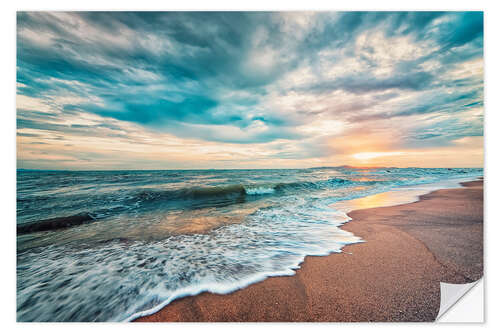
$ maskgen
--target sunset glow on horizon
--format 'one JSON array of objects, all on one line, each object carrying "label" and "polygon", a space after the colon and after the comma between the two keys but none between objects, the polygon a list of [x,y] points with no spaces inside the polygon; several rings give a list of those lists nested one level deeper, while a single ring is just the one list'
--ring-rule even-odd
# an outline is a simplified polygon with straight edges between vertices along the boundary
[{"label": "sunset glow on horizon", "polygon": [[411,167],[483,167],[483,14],[478,12],[275,12],[17,12],[17,167],[27,169],[111,170],[116,169],[198,169],[301,168],[345,165]]},{"label": "sunset glow on horizon", "polygon": [[400,155],[404,153],[400,152],[361,152],[363,153],[358,153],[353,155],[354,158],[362,160],[367,160],[380,157],[389,156]]}]

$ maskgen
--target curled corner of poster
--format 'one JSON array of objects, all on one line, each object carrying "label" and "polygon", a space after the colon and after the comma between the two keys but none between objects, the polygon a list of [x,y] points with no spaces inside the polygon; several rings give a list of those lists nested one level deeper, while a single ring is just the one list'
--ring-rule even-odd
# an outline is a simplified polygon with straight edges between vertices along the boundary
[{"label": "curled corner of poster", "polygon": [[465,284],[458,284],[440,283],[441,298],[440,303],[440,309],[435,321],[441,323],[484,323],[484,279],[482,278],[477,281]]}]

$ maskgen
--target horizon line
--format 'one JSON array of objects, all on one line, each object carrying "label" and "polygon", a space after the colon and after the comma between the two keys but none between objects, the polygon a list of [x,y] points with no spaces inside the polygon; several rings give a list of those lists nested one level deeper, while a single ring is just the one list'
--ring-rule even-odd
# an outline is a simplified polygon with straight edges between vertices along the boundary
[{"label": "horizon line", "polygon": [[33,171],[56,172],[95,172],[124,171],[219,171],[242,170],[293,170],[310,169],[333,168],[341,168],[366,169],[386,168],[399,169],[406,169],[410,168],[421,169],[484,169],[484,166],[478,167],[415,167],[409,166],[405,167],[385,166],[363,166],[341,165],[335,166],[322,166],[314,167],[292,168],[224,168],[184,169],[38,169],[20,168],[16,168],[16,172],[20,171],[35,172]]}]

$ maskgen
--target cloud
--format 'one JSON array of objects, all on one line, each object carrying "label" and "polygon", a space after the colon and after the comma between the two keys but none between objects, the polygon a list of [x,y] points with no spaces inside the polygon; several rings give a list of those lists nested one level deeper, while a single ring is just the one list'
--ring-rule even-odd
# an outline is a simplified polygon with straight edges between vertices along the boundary
[{"label": "cloud", "polygon": [[[17,12],[17,76],[18,128],[24,130],[23,135],[37,135],[38,130],[62,136],[114,137],[130,141],[129,124],[142,129],[144,136],[164,134],[183,139],[244,145],[287,142],[282,151],[269,153],[277,158],[290,159],[322,158],[337,151],[330,144],[332,138],[348,135],[355,128],[381,123],[416,121],[415,125],[394,139],[404,146],[450,145],[453,139],[482,133],[482,120],[464,122],[472,109],[482,108],[483,92],[483,12],[145,12]],[[425,118],[447,116],[439,128],[449,130],[452,136],[421,125]],[[341,130],[314,125],[336,123]],[[78,124],[78,116],[94,120]]]}]

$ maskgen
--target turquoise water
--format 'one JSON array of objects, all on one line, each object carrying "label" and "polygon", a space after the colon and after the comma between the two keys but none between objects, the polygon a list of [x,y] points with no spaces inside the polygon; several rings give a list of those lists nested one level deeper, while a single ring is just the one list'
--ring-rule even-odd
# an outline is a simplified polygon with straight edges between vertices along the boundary
[{"label": "turquoise water", "polygon": [[306,255],[322,255],[342,251],[343,246],[363,240],[339,228],[348,219],[339,206],[350,200],[410,187],[462,180],[482,176],[483,169],[363,168],[338,167],[330,168],[275,170],[104,171],[17,171],[17,226],[42,225],[44,220],[85,214],[90,219],[68,228],[52,228],[42,231],[19,233],[17,237],[17,317],[19,321],[110,321],[129,320],[139,315],[152,312],[176,298],[205,291],[227,293],[270,276],[293,274]]}]

